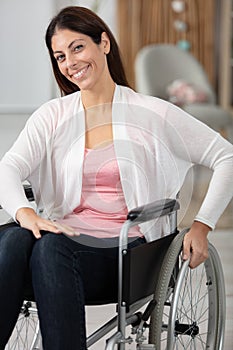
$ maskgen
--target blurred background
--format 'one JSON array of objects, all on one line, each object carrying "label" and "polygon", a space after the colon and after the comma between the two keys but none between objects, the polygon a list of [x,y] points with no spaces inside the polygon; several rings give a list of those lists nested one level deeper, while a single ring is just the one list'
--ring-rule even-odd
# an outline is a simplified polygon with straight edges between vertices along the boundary
[{"label": "blurred background", "polygon": [[[49,58],[44,40],[45,31],[50,20],[61,8],[71,5],[78,5],[90,8],[99,14],[109,26],[119,43],[129,82],[133,88],[141,92],[169,99],[173,102],[177,95],[169,96],[168,91],[179,83],[187,93],[188,86],[190,93],[180,106],[192,111],[196,116],[218,131],[231,142],[233,141],[232,125],[233,117],[233,0],[78,0],[20,0],[0,0],[0,65],[1,69],[0,88],[0,158],[4,154],[14,141],[31,113],[44,102],[59,95],[51,70]],[[233,329],[233,286],[231,274],[233,241],[232,236],[233,219],[231,202],[220,220],[215,232],[211,237],[219,248],[223,262],[227,285],[228,318],[226,350],[233,349],[232,333]],[[159,60],[151,58],[149,65],[138,60],[144,47],[169,44],[192,57],[202,68],[201,75],[208,86],[207,90],[199,82],[191,81],[195,74],[193,70],[182,65],[176,53],[169,55],[173,62],[167,66],[174,71],[181,65],[178,76],[166,74],[161,75],[162,70],[156,66]],[[193,171],[197,178],[193,182],[193,174],[189,175],[181,193],[181,199],[185,204],[185,209],[180,213],[180,226],[188,226],[199,207],[207,189],[210,173],[204,169],[197,168]],[[151,77],[155,80],[149,83],[152,85],[166,77],[166,95],[158,93],[156,89],[146,90],[145,86]],[[210,90],[213,97],[210,102],[208,94]],[[189,71],[189,79],[182,73]],[[198,101],[201,95],[205,100]],[[202,108],[205,101],[205,110]],[[193,194],[190,199],[190,190]]]},{"label": "blurred background", "polygon": [[174,43],[185,50],[189,50],[202,64],[218,96],[219,102],[226,108],[231,107],[233,103],[232,84],[232,21],[232,0],[176,0],[41,0],[40,2],[29,0],[16,1],[12,0],[0,0],[0,34],[1,50],[0,61],[2,70],[0,84],[0,103],[1,113],[17,107],[17,112],[26,110],[33,109],[46,100],[54,96],[56,92],[51,75],[50,66],[44,42],[44,36],[47,25],[52,16],[62,7],[70,5],[79,5],[89,7],[98,13],[107,23],[117,38],[121,49],[130,83],[134,88],[135,80],[134,63],[137,52],[144,46],[153,43]]}]

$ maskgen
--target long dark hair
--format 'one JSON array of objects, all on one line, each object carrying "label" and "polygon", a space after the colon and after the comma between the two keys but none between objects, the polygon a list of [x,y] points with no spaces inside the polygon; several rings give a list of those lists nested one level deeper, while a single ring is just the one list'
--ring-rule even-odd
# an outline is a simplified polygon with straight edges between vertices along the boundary
[{"label": "long dark hair", "polygon": [[89,35],[95,44],[100,44],[101,40],[101,34],[105,31],[110,41],[110,51],[107,56],[107,61],[111,77],[116,84],[125,86],[129,86],[125,73],[119,49],[118,45],[112,33],[104,21],[93,12],[87,8],[76,6],[71,6],[63,9],[52,19],[47,29],[45,38],[47,47],[48,48],[52,64],[54,74],[62,95],[67,95],[79,90],[79,87],[68,80],[60,71],[56,60],[54,57],[51,45],[51,40],[57,29],[68,29],[82,34]]}]

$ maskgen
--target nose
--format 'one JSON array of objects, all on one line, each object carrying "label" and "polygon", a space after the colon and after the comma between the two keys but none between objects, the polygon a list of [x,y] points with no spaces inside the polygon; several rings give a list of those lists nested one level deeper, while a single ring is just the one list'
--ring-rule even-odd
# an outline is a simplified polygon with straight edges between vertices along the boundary
[{"label": "nose", "polygon": [[74,69],[75,68],[77,63],[75,57],[71,54],[70,54],[66,56],[66,62],[67,68],[72,69]]}]

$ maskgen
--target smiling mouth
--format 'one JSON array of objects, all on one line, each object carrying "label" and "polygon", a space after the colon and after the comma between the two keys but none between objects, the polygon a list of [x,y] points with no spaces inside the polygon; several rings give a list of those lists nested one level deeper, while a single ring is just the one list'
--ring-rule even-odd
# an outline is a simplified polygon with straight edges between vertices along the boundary
[{"label": "smiling mouth", "polygon": [[72,75],[73,78],[76,79],[80,79],[87,71],[89,67],[89,65],[88,65],[82,69],[78,72]]}]

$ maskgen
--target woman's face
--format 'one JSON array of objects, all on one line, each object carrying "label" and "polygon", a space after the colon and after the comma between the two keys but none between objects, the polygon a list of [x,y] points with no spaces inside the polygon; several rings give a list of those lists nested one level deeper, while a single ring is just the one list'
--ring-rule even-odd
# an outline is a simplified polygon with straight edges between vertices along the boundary
[{"label": "woman's face", "polygon": [[99,45],[95,44],[91,38],[87,35],[65,29],[61,29],[56,31],[55,35],[52,38],[51,44],[54,56],[58,64],[59,69],[66,78],[78,86],[80,90],[89,90],[93,89],[97,86],[101,86],[102,83],[106,82],[106,77],[110,76],[107,63],[106,54],[108,54],[110,49],[110,43],[106,33],[102,32],[101,41]]}]

